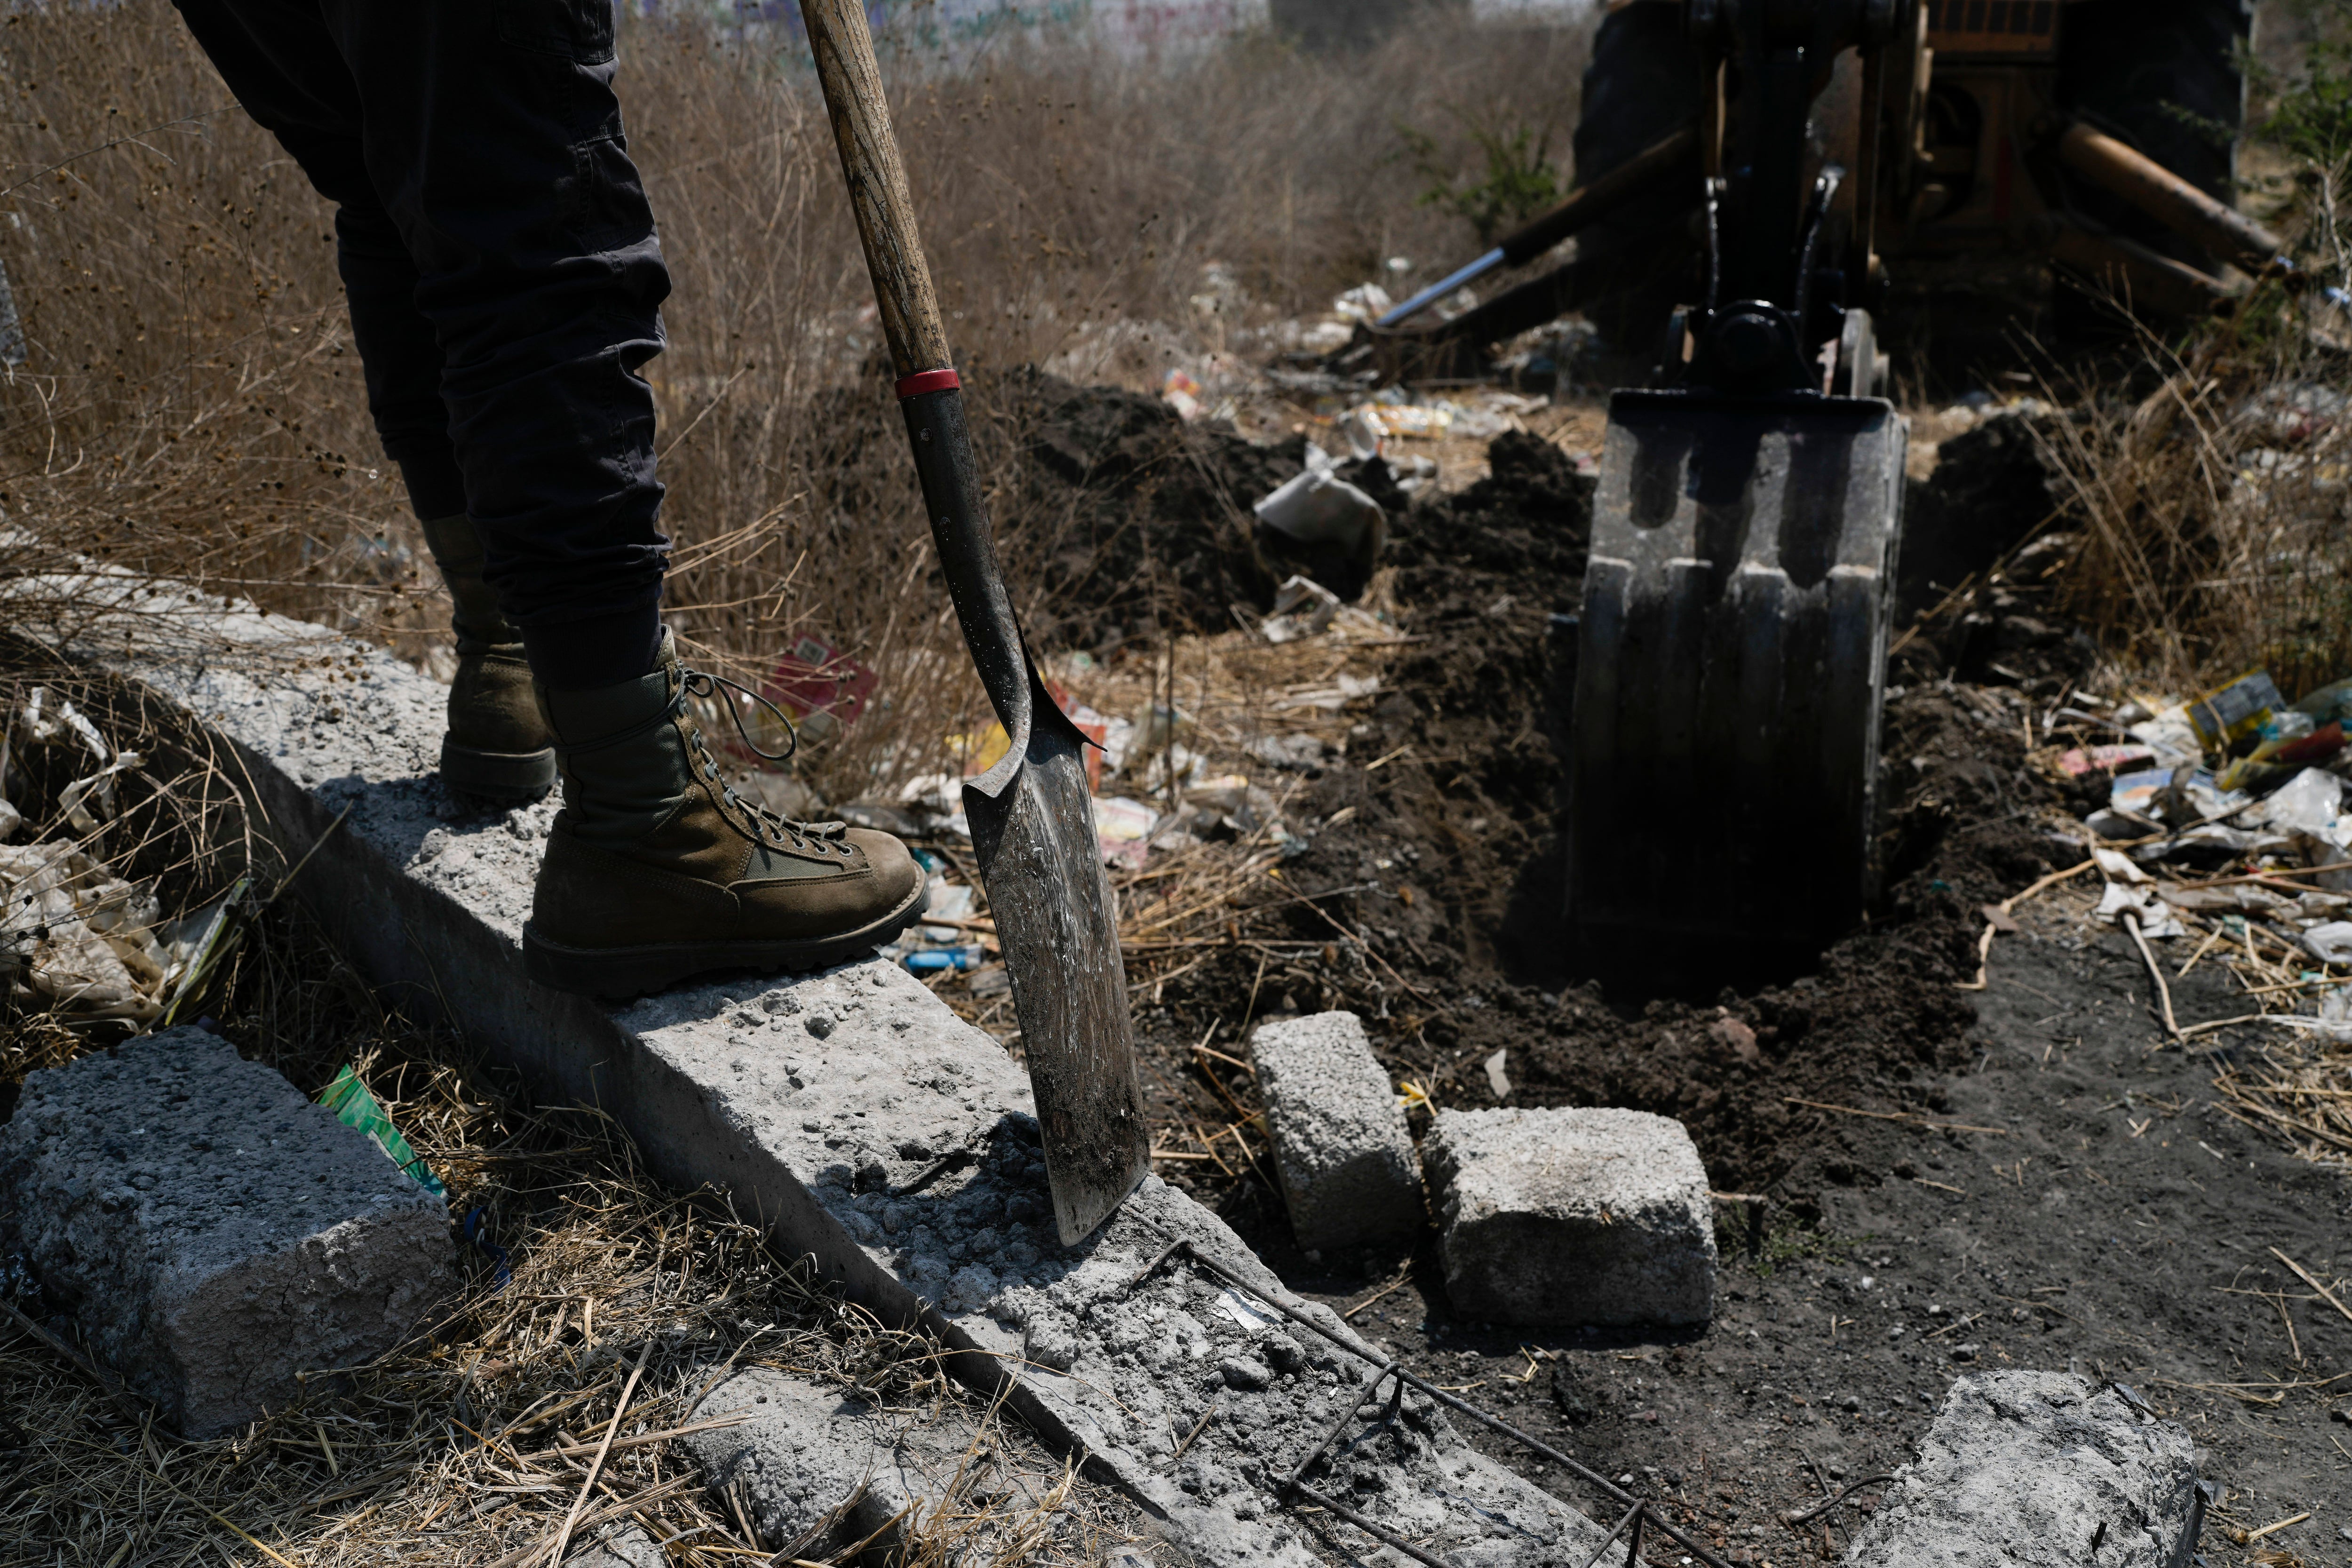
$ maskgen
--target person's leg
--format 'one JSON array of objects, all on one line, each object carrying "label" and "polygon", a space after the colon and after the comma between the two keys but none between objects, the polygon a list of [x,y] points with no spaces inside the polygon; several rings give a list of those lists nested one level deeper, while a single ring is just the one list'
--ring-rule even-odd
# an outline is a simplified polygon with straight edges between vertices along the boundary
[{"label": "person's leg", "polygon": [[793,823],[759,809],[727,787],[688,710],[688,689],[711,689],[676,659],[656,615],[667,543],[658,531],[652,395],[637,371],[662,346],[656,309],[669,288],[648,204],[623,139],[614,80],[611,0],[318,0],[359,89],[366,168],[417,268],[415,304],[437,336],[452,447],[501,607],[521,632],[562,770],[566,805],[551,830],[523,944],[527,973],[557,988],[616,995],[641,994],[711,967],[800,968],[832,963],[894,937],[919,914],[926,879],[903,845],[878,832]]},{"label": "person's leg", "polygon": [[448,434],[485,553],[485,574],[530,651],[536,678],[557,689],[593,688],[643,676],[653,665],[667,542],[656,528],[662,491],[654,473],[652,392],[637,372],[662,347],[658,307],[669,286],[649,205],[621,133],[610,0],[425,0],[394,6],[373,0],[315,0],[362,104],[363,161],[418,271],[413,301],[438,341]]},{"label": "person's leg", "polygon": [[449,699],[440,773],[452,790],[499,801],[534,799],[551,788],[556,775],[551,739],[533,699],[520,637],[503,617],[482,575],[483,552],[467,517],[465,486],[455,458],[441,388],[444,363],[436,336],[416,307],[417,269],[364,167],[358,89],[324,26],[315,0],[178,0],[185,21],[248,113],[277,137],[322,195],[336,203],[337,255],[374,424],[387,454],[401,468],[413,506],[451,596],[458,657]]}]

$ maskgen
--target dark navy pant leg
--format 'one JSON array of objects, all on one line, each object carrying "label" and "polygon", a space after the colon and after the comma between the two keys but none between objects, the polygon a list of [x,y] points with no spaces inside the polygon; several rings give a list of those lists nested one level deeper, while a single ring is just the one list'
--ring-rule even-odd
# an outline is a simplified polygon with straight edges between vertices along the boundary
[{"label": "dark navy pant leg", "polygon": [[594,647],[591,626],[650,627],[667,548],[656,524],[662,490],[653,473],[653,396],[639,370],[662,347],[658,307],[669,289],[649,205],[624,140],[616,98],[611,0],[177,0],[194,32],[241,101],[339,205],[339,251],[379,430],[415,487],[446,489],[452,464],[486,547],[488,577],[527,641]]}]

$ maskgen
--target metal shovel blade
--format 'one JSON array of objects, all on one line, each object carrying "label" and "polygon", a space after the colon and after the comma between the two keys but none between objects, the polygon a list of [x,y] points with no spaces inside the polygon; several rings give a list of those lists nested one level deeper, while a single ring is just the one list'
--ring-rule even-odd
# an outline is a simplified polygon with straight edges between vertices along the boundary
[{"label": "metal shovel blade", "polygon": [[1136,1187],[1149,1170],[1148,1134],[1135,1063],[1126,983],[1110,889],[1102,866],[1082,749],[1084,742],[1041,686],[1032,667],[1028,731],[1018,747],[963,790],[964,804],[1008,974],[1032,1083],[1060,1240],[1069,1246],[1087,1236]]}]

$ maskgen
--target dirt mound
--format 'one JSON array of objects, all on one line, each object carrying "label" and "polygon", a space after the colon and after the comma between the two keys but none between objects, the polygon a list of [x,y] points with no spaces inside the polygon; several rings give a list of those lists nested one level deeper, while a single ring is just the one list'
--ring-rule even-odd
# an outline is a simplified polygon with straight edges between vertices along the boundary
[{"label": "dirt mound", "polygon": [[1897,567],[1898,626],[1927,609],[1972,574],[1979,574],[2063,511],[2068,495],[2066,481],[2042,453],[2060,416],[2047,411],[1998,414],[1940,444],[1931,475],[1906,482],[1904,532]]},{"label": "dirt mound", "polygon": [[1227,628],[1232,606],[1270,607],[1275,584],[1252,548],[1254,502],[1302,468],[1304,442],[1257,447],[1221,422],[1186,423],[1160,400],[1111,387],[1083,387],[1024,368],[984,389],[1000,435],[1013,449],[1008,492],[999,512],[1008,551],[1045,584],[1041,605],[1051,615],[1051,640],[1077,647],[1097,647],[1152,625],[1190,632]]},{"label": "dirt mound", "polygon": [[[1004,372],[974,369],[963,376],[975,449],[1006,574],[1028,595],[1021,606],[1029,633],[1040,645],[1093,649],[1163,629],[1206,633],[1230,628],[1232,605],[1269,608],[1276,583],[1253,551],[1254,502],[1302,468],[1304,440],[1260,447],[1218,420],[1188,424],[1159,399],[1113,387],[1081,386],[1028,366]],[[813,403],[806,417],[835,434],[826,461],[812,479],[844,528],[903,508],[916,489],[898,411],[862,385],[828,391]]]}]

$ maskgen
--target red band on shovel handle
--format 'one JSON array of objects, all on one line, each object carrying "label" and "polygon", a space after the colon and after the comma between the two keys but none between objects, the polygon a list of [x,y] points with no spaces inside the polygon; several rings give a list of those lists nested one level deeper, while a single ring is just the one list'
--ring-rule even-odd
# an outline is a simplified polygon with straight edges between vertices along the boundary
[{"label": "red band on shovel handle", "polygon": [[950,368],[919,372],[898,380],[895,384],[896,396],[902,402],[925,394],[960,389],[960,380],[956,372]]}]

